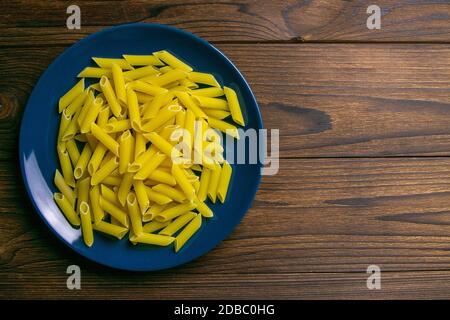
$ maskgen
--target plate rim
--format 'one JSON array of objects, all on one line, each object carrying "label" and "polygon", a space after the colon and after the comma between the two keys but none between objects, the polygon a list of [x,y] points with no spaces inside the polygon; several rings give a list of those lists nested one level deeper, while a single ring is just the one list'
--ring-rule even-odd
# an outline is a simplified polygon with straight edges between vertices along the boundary
[{"label": "plate rim", "polygon": [[[119,29],[124,29],[132,27],[155,28],[159,28],[166,29],[172,32],[176,32],[200,42],[214,50],[226,60],[228,65],[234,69],[242,80],[252,102],[256,107],[256,116],[257,124],[260,129],[264,129],[261,111],[257,102],[256,98],[247,81],[240,71],[226,55],[212,44],[206,40],[186,30],[168,25],[157,23],[150,23],[139,22],[135,23],[128,23],[111,26],[90,34],[64,49],[46,68],[35,83],[24,107],[20,123],[18,157],[19,155],[20,171],[23,183],[33,207],[50,231],[63,243],[73,251],[83,258],[100,265],[117,270],[140,272],[153,272],[163,270],[167,270],[182,266],[195,260],[208,253],[214,249],[234,231],[252,206],[261,183],[264,158],[260,159],[256,164],[260,170],[252,190],[253,195],[251,200],[245,208],[244,212],[239,218],[228,234],[209,249],[197,254],[182,262],[167,267],[147,268],[134,267],[134,265],[118,266],[84,254],[77,247],[66,241],[58,231],[50,225],[48,221],[41,212],[32,194],[29,183],[26,177],[24,159],[23,155],[25,154],[24,145],[24,119],[27,118],[27,111],[34,95],[36,95],[35,90],[54,64],[63,59],[67,55],[69,51],[105,33],[113,32]],[[262,144],[261,140],[259,140],[258,144]]]}]

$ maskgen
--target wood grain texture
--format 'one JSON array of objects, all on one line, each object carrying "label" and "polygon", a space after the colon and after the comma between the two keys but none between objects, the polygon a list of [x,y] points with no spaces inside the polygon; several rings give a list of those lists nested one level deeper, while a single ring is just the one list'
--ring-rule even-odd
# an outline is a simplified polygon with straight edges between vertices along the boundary
[{"label": "wood grain texture", "polygon": [[[27,200],[14,168],[4,163],[0,173],[0,212],[2,216],[0,254],[0,278],[5,290],[0,290],[4,297],[68,297],[124,298],[133,287],[132,297],[149,298],[163,298],[168,295],[173,298],[334,298],[355,298],[359,296],[368,298],[411,297],[449,297],[446,282],[440,283],[438,279],[448,279],[450,231],[450,158],[396,158],[392,159],[287,159],[282,161],[279,175],[265,177],[253,206],[235,232],[214,250],[196,261],[176,269],[157,273],[137,274],[116,271],[96,265],[78,256],[58,241],[40,220]],[[380,265],[382,272],[383,291],[376,293],[365,288],[366,268],[372,264]],[[66,269],[69,264],[78,264],[82,269],[82,290],[78,292],[65,290]],[[417,286],[401,280],[408,277],[417,278],[422,282]],[[418,290],[421,286],[432,289],[426,295]]]},{"label": "wood grain texture", "polygon": [[327,42],[370,41],[382,42],[391,41],[426,41],[449,42],[450,27],[449,21],[450,7],[449,2],[438,0],[383,0],[375,2],[382,8],[382,30],[370,30],[366,27],[367,7],[374,3],[370,1],[320,0],[275,0],[247,0],[236,2],[226,0],[216,1],[205,0],[188,2],[175,0],[137,1],[116,1],[113,5],[107,1],[84,1],[77,4],[81,7],[82,30],[68,30],[65,25],[67,17],[66,8],[73,3],[69,1],[50,1],[42,2],[26,0],[2,2],[0,14],[0,45],[11,46],[29,46],[30,42],[34,44],[69,44],[91,33],[111,25],[136,22],[152,22],[168,24],[193,32],[210,41],[218,42],[241,41],[323,41]]},{"label": "wood grain texture", "polygon": [[[450,86],[450,50],[447,46],[424,44],[283,44],[222,44],[218,47],[233,60],[249,82],[260,105],[266,127],[280,129],[280,154],[282,158],[307,157],[413,156],[435,155],[444,156],[450,155],[450,96],[447,91]],[[14,74],[14,77],[4,77],[0,79],[0,95],[4,101],[5,112],[0,113],[0,135],[6,144],[0,150],[0,159],[12,159],[15,155],[14,151],[20,116],[28,96],[39,76],[53,59],[62,51],[63,47],[47,47],[43,48],[2,49],[0,53],[0,74]],[[276,61],[276,67],[268,68],[268,61]]]}]

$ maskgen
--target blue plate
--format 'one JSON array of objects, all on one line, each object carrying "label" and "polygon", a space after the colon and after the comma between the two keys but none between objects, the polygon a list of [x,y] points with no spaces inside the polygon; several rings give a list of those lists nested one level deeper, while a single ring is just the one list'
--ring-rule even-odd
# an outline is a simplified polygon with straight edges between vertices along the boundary
[{"label": "blue plate", "polygon": [[261,163],[254,164],[232,165],[234,170],[228,195],[225,203],[210,206],[215,214],[214,218],[204,221],[200,230],[177,254],[172,247],[162,248],[144,245],[133,246],[127,239],[114,240],[95,232],[94,247],[88,248],[83,244],[80,229],[74,229],[67,221],[53,201],[52,195],[56,190],[52,180],[58,164],[55,146],[60,117],[57,111],[57,103],[60,97],[77,82],[76,75],[85,67],[91,64],[91,57],[119,57],[123,54],[147,54],[159,50],[167,49],[192,65],[195,70],[214,74],[222,85],[231,86],[237,90],[248,128],[262,129],[262,119],[255,99],[247,83],[239,71],[222,53],[207,42],[187,32],[164,25],[139,23],[112,27],[86,37],[66,50],[51,64],[38,81],[28,101],[21,125],[19,154],[22,173],[26,188],[35,208],[50,229],[66,244],[80,254],[101,264],[120,269],[139,271],[159,270],[183,264],[205,254],[231,233],[241,220],[253,201],[261,178]]}]

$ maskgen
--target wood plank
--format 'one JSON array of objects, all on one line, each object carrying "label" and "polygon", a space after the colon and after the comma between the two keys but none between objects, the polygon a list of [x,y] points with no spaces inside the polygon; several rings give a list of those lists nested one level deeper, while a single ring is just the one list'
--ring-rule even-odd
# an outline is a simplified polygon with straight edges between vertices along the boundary
[{"label": "wood plank", "polygon": [[366,27],[367,7],[374,3],[365,1],[325,0],[300,1],[290,0],[263,1],[257,0],[244,0],[237,3],[224,0],[211,2],[207,0],[185,2],[176,0],[138,1],[117,1],[113,5],[105,1],[84,1],[80,3],[82,26],[81,30],[67,30],[66,25],[66,8],[73,3],[69,1],[59,1],[43,2],[26,0],[28,1],[4,1],[0,6],[0,45],[11,46],[20,46],[56,44],[69,44],[91,33],[111,25],[136,22],[152,22],[168,24],[193,32],[210,41],[218,42],[241,41],[412,41],[450,41],[450,27],[449,20],[450,4],[440,0],[422,0],[408,1],[382,0],[375,2],[382,9],[382,22],[380,30],[370,30]]},{"label": "wood plank", "polygon": [[[253,207],[233,234],[210,253],[193,262],[173,270],[154,273],[137,274],[115,271],[92,263],[74,253],[52,235],[31,206],[27,199],[13,164],[0,161],[0,274],[1,282],[0,298],[67,298],[74,297],[105,298],[113,293],[114,298],[209,298],[348,298],[448,298],[450,226],[450,158],[420,158],[358,159],[287,159],[282,161],[279,174],[264,178]],[[78,264],[82,270],[82,290],[76,292],[65,289],[66,267],[72,264]],[[382,273],[382,290],[378,292],[366,290],[367,267],[373,264],[380,266]]]},{"label": "wood plank", "polygon": [[[222,44],[218,47],[233,60],[249,82],[261,106],[265,127],[280,129],[280,150],[282,158],[303,157],[330,157],[450,155],[450,114],[449,110],[450,96],[447,91],[450,86],[450,49],[446,46],[422,44],[383,45],[369,44],[292,44],[288,45],[266,44],[257,45],[239,44]],[[62,47],[40,48],[5,48],[0,51],[0,73],[13,76],[0,78],[0,136],[4,144],[0,150],[0,159],[11,160],[15,153],[19,121],[28,96],[39,76],[52,60],[62,51]],[[276,67],[268,69],[268,61],[276,62]]]}]

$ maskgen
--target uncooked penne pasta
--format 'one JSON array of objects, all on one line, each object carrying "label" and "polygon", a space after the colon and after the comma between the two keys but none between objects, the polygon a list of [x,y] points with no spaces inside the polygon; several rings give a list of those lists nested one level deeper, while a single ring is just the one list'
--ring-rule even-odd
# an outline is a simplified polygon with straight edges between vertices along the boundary
[{"label": "uncooked penne pasta", "polygon": [[202,217],[199,213],[195,218],[193,218],[183,230],[178,235],[175,239],[175,252],[178,252],[185,244],[197,231],[201,226],[202,222]]},{"label": "uncooked penne pasta", "polygon": [[[56,144],[59,166],[55,171],[54,182],[58,190],[54,194],[54,201],[72,226],[80,226],[84,243],[88,246],[94,245],[93,230],[122,240],[129,231],[129,240],[134,244],[144,244],[166,246],[173,244],[177,253],[200,228],[203,220],[212,218],[215,214],[208,203],[224,203],[230,195],[232,168],[224,158],[223,132],[239,140],[238,126],[245,126],[243,114],[236,91],[220,84],[212,74],[196,71],[185,62],[166,50],[156,52],[140,55],[126,55],[112,58],[92,57],[97,66],[87,66],[77,74],[81,79],[59,99],[57,108],[61,116]],[[85,78],[90,78],[89,87],[85,88]]]},{"label": "uncooked penne pasta", "polygon": [[60,113],[74,100],[85,90],[84,78],[79,81],[67,92],[59,99],[59,104],[58,102],[59,109],[59,113]]}]

